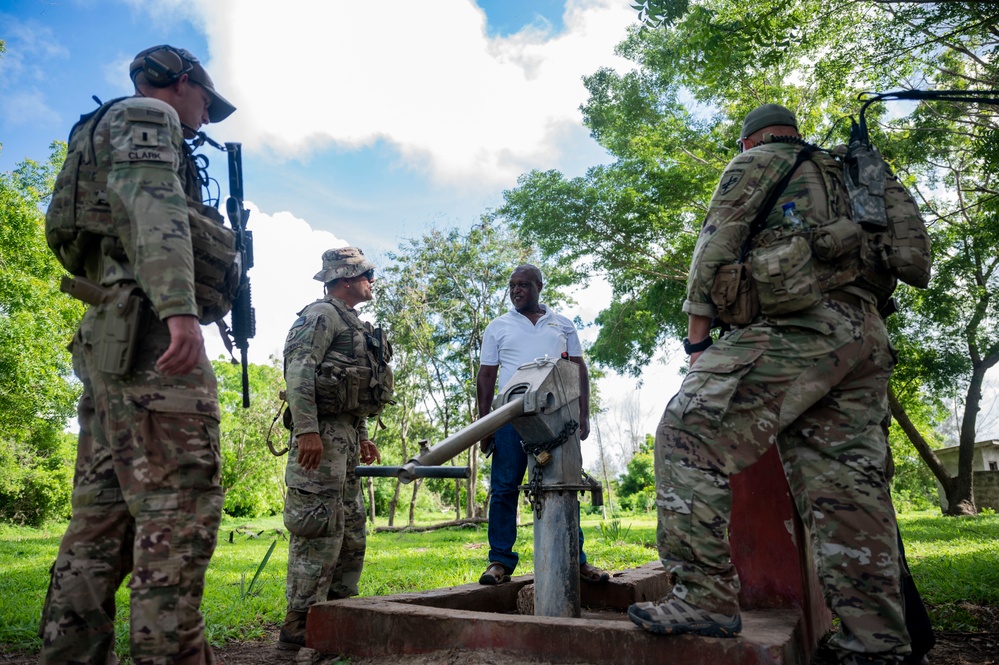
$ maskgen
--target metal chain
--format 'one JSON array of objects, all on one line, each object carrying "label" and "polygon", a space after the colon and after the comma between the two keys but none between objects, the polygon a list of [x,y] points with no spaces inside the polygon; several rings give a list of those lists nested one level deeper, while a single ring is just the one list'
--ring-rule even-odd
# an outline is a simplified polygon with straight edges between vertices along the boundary
[{"label": "metal chain", "polygon": [[543,464],[537,462],[537,456],[544,452],[549,452],[568,441],[569,437],[574,434],[579,425],[577,421],[571,420],[565,423],[561,432],[548,442],[541,444],[529,444],[525,442],[523,446],[525,453],[535,456],[536,460],[529,484],[524,488],[524,494],[535,514],[535,519],[540,519],[543,508],[542,482],[543,478]]}]

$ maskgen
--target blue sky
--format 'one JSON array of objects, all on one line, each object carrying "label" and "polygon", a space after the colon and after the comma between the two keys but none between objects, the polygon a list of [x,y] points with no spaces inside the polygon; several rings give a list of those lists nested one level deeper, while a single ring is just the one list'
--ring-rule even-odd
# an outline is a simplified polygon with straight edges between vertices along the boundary
[{"label": "blue sky", "polygon": [[[502,201],[502,191],[515,185],[517,176],[532,169],[557,169],[574,176],[609,158],[582,126],[579,106],[587,97],[580,78],[604,66],[627,70],[631,65],[613,53],[636,17],[627,0],[389,0],[383,2],[275,0],[6,0],[0,4],[0,35],[7,49],[0,62],[0,170],[7,171],[24,159],[45,160],[52,140],[64,140],[79,115],[95,108],[92,94],[104,100],[132,93],[126,69],[137,51],[162,42],[187,48],[202,60],[220,92],[238,107],[227,121],[204,128],[215,140],[243,142],[245,185],[257,255],[253,273],[259,335],[251,345],[251,362],[264,362],[270,353],[278,354],[295,311],[322,293],[312,278],[324,248],[355,244],[376,258],[430,227],[468,226]],[[598,279],[570,313],[590,322],[611,293]],[[223,153],[202,148],[213,162],[212,175],[227,186]],[[668,396],[659,392],[645,410],[660,410]],[[210,353],[222,349],[216,340],[210,340]]]}]

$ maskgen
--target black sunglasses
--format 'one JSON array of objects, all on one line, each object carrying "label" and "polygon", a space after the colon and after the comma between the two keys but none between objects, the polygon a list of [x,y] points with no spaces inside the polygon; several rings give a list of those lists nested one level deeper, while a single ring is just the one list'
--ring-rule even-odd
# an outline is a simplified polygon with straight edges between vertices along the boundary
[{"label": "black sunglasses", "polygon": [[375,278],[375,269],[373,268],[357,276],[358,278],[363,277],[369,282],[373,282]]}]

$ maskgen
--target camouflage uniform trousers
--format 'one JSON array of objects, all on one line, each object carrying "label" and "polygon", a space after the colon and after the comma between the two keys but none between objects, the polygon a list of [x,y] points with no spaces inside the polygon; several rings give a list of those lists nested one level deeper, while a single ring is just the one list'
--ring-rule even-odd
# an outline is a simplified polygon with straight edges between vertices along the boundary
[{"label": "camouflage uniform trousers", "polygon": [[286,595],[289,611],[305,611],[317,602],[357,595],[366,546],[366,516],[360,479],[352,471],[359,463],[360,446],[358,432],[351,418],[320,417],[319,424],[323,453],[320,467],[314,471],[304,471],[297,463],[298,448],[296,439],[291,444],[286,475],[288,487],[284,512],[284,522],[290,533]]},{"label": "camouflage uniform trousers", "polygon": [[886,444],[880,425],[887,408],[886,384],[895,363],[883,323],[871,306],[863,307],[825,300],[797,316],[760,321],[727,334],[701,355],[664,411],[655,442],[659,554],[666,569],[675,575],[674,595],[705,609],[726,614],[738,613],[739,580],[731,559],[728,530],[732,502],[729,477],[757,461],[775,441],[800,515],[809,530],[825,601],[841,620],[841,630],[830,642],[841,653],[909,653],[909,639],[903,619],[896,523],[884,475]]},{"label": "camouflage uniform trousers", "polygon": [[215,662],[204,634],[204,621],[200,611],[205,573],[216,544],[223,500],[220,481],[219,419],[215,376],[205,355],[193,372],[181,377],[164,377],[153,366],[170,342],[166,324],[154,319],[139,345],[132,371],[123,378],[96,371],[90,338],[96,313],[90,308],[73,343],[74,368],[85,389],[78,405],[80,432],[72,498],[73,514],[54,563],[39,632],[43,642],[39,663],[114,663],[115,591],[130,572],[131,659],[137,665],[198,664]]}]

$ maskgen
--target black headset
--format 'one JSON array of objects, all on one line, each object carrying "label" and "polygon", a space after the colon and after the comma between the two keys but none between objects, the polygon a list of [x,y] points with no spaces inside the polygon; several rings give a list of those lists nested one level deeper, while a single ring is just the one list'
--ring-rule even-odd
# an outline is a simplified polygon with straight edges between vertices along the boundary
[{"label": "black headset", "polygon": [[185,49],[177,49],[168,45],[163,45],[152,49],[143,57],[142,70],[147,81],[155,87],[166,87],[172,85],[183,75],[191,71],[198,60]]}]

